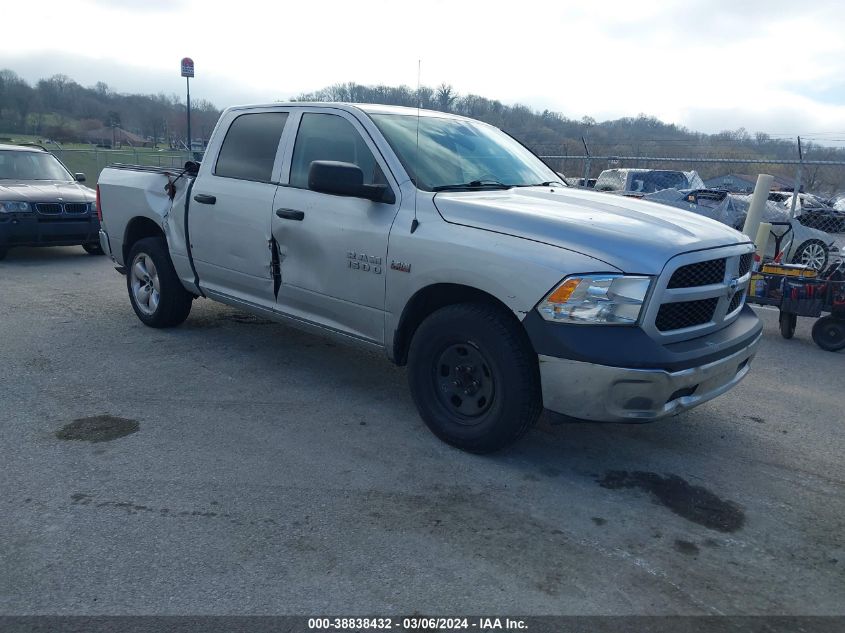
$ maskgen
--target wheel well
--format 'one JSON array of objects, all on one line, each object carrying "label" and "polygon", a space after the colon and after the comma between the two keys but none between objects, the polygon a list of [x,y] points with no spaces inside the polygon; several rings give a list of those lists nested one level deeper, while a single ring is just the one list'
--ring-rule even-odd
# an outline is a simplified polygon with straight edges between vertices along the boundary
[{"label": "wheel well", "polygon": [[477,303],[487,303],[503,308],[508,314],[513,315],[512,311],[500,300],[488,293],[473,287],[457,284],[442,283],[428,286],[420,290],[409,300],[404,309],[394,335],[392,357],[397,366],[406,364],[408,351],[413,335],[421,323],[431,314],[437,310],[449,305],[472,302]]},{"label": "wheel well", "polygon": [[164,232],[158,224],[149,218],[143,217],[136,217],[131,220],[126,229],[123,244],[123,262],[128,265],[126,261],[132,247],[138,240],[149,237],[155,237],[159,236],[164,237]]}]

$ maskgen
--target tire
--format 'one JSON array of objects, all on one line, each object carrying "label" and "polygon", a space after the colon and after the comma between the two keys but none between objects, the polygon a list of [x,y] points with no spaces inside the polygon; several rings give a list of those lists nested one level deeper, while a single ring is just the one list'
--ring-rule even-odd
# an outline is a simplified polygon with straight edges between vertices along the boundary
[{"label": "tire", "polygon": [[792,263],[801,264],[805,264],[818,271],[822,271],[826,268],[829,257],[828,247],[821,240],[812,239],[806,241],[799,246],[795,251],[792,259]]},{"label": "tire", "polygon": [[791,339],[794,335],[797,323],[797,315],[793,313],[783,312],[779,312],[779,319],[780,333],[784,339]]},{"label": "tire", "polygon": [[190,312],[193,299],[193,295],[185,290],[174,269],[168,253],[165,240],[158,237],[140,239],[130,249],[126,279],[131,304],[138,318],[146,325],[156,328],[164,328],[179,325],[185,320]]},{"label": "tire", "polygon": [[83,244],[82,247],[87,254],[94,256],[100,256],[105,254],[102,248],[99,243],[92,243],[90,244]]},{"label": "tire", "polygon": [[8,252],[8,249],[4,248],[0,248],[0,261],[4,260]]},{"label": "tire", "polygon": [[834,352],[845,349],[845,319],[841,319],[831,316],[826,316],[817,320],[812,329],[812,338],[817,345],[824,350]]},{"label": "tire", "polygon": [[503,308],[483,303],[467,303],[448,306],[435,311],[421,323],[414,335],[409,350],[409,385],[413,399],[424,422],[437,437],[454,446],[473,453],[488,453],[502,448],[516,441],[528,431],[542,413],[542,396],[537,358],[525,333],[514,317]]}]

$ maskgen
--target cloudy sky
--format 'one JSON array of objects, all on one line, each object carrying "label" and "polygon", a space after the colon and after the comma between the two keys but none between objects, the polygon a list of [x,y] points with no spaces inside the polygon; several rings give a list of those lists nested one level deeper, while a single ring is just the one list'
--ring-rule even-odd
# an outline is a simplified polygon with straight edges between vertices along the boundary
[{"label": "cloudy sky", "polygon": [[178,61],[185,55],[195,58],[197,72],[191,92],[218,105],[279,100],[340,82],[416,85],[418,59],[422,59],[422,83],[434,86],[446,81],[458,91],[560,112],[575,119],[587,115],[600,120],[644,113],[706,132],[740,128],[786,135],[805,134],[845,140],[845,0],[817,0],[616,0],[469,2],[430,0],[415,2],[364,0],[297,2],[245,0],[226,3],[206,0],[43,0],[3,3],[4,36],[0,39],[0,67],[9,67],[31,82],[61,72],[88,86],[102,79],[118,92],[184,92]]}]

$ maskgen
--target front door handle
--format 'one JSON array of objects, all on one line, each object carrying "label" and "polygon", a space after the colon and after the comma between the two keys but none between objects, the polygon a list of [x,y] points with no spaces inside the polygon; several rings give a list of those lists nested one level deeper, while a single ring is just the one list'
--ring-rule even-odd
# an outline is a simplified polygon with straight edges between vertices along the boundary
[{"label": "front door handle", "polygon": [[279,218],[300,221],[304,219],[304,212],[298,210],[281,208],[276,210],[276,214]]},{"label": "front door handle", "polygon": [[211,195],[203,194],[198,194],[194,196],[194,200],[199,203],[212,205],[216,203],[216,197]]}]

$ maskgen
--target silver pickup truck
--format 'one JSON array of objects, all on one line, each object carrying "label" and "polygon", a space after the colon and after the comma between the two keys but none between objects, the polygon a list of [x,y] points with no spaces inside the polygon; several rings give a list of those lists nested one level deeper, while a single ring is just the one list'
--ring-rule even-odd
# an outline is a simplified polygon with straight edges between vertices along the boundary
[{"label": "silver pickup truck", "polygon": [[375,105],[289,103],[229,108],[220,118],[201,164],[188,163],[184,171],[116,165],[101,172],[98,191],[102,246],[126,277],[130,303],[141,322],[153,327],[176,326],[187,318],[195,298],[210,298],[261,316],[325,330],[378,347],[395,363],[407,366],[411,393],[423,420],[443,440],[471,452],[489,452],[517,440],[538,418],[543,408],[577,419],[638,423],[679,413],[727,391],[745,377],[761,337],[761,322],[745,303],[754,247],[745,236],[715,221],[658,204],[568,188],[550,168],[516,140],[488,124],[444,113]]}]

